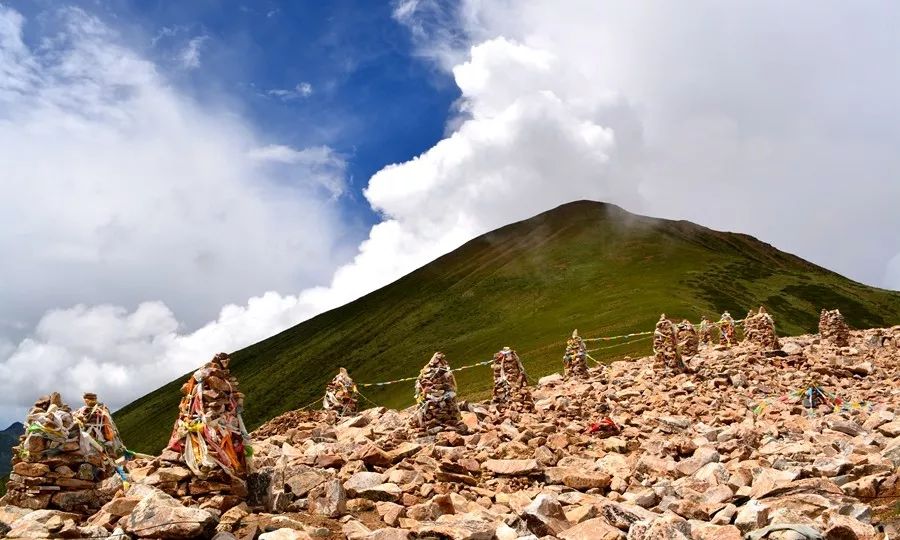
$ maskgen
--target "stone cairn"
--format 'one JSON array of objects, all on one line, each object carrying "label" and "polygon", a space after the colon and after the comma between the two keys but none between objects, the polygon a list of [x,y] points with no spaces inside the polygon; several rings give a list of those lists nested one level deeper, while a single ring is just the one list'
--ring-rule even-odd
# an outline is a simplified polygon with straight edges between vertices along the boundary
[{"label": "stone cairn", "polygon": [[703,317],[700,323],[698,333],[698,337],[699,345],[707,346],[711,346],[714,342],[712,334],[712,323],[705,317]]},{"label": "stone cairn", "polygon": [[492,362],[493,378],[493,388],[492,403],[499,411],[532,412],[535,408],[534,401],[528,383],[526,372],[516,352],[505,346],[501,351],[495,354]]},{"label": "stone cairn", "polygon": [[175,472],[157,486],[173,495],[183,497],[190,494],[197,498],[208,499],[218,496],[245,497],[248,459],[252,452],[249,436],[241,418],[244,395],[238,391],[238,383],[229,370],[230,356],[220,352],[207,364],[193,373],[181,389],[183,395],[179,408],[179,414],[167,447],[159,458],[163,466]]},{"label": "stone cairn", "polygon": [[326,387],[326,391],[323,400],[323,409],[327,411],[334,411],[339,417],[351,415],[356,413],[358,409],[358,390],[356,385],[345,368],[341,367],[338,374],[334,378]]},{"label": "stone cairn", "polygon": [[[88,440],[68,406],[63,403],[58,392],[37,400],[27,415],[25,423],[25,434],[21,436],[19,445],[13,449],[12,470],[7,487],[7,493],[0,502],[30,509],[55,509],[85,514],[92,513],[101,507],[115,492],[116,488],[101,490],[103,481],[114,475],[114,467],[106,455]],[[110,428],[117,434],[114,424]]]},{"label": "stone cairn", "polygon": [[669,369],[678,372],[684,372],[685,366],[679,352],[677,332],[674,324],[663,313],[655,327],[653,338],[653,349],[655,356],[656,362]]},{"label": "stone cairn", "polygon": [[849,345],[849,328],[843,316],[838,309],[830,310],[822,309],[819,321],[819,332],[822,339],[827,342],[838,347],[845,347]]},{"label": "stone cairn", "polygon": [[126,453],[126,449],[110,411],[106,405],[98,401],[97,395],[93,393],[87,393],[83,394],[84,405],[74,413],[74,417],[83,431],[89,438],[88,442],[112,460],[118,459]]},{"label": "stone cairn", "polygon": [[765,350],[775,350],[781,348],[775,330],[774,321],[771,316],[766,312],[765,308],[761,306],[756,314],[750,312],[744,322],[744,335],[745,341]]},{"label": "stone cairn", "polygon": [[446,430],[463,430],[464,426],[456,399],[457,389],[455,378],[443,353],[437,351],[419,373],[415,386],[416,410],[411,419],[411,427],[429,433],[436,433]]},{"label": "stone cairn", "polygon": [[719,343],[722,345],[731,346],[737,344],[735,333],[735,321],[728,311],[724,311],[718,324],[720,332]]},{"label": "stone cairn", "polygon": [[699,353],[699,339],[698,334],[690,320],[684,319],[676,327],[679,351],[682,357],[692,357]]},{"label": "stone cairn", "polygon": [[586,362],[586,347],[584,341],[578,334],[577,329],[573,331],[571,338],[567,341],[566,348],[563,359],[564,365],[564,377],[588,378],[588,374]]}]

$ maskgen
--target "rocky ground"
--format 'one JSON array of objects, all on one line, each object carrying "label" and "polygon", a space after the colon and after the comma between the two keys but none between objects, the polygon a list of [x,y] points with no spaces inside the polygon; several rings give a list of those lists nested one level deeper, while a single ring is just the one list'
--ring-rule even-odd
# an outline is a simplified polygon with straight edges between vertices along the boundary
[{"label": "rocky ground", "polygon": [[[178,500],[157,489],[164,482],[182,482],[190,471],[157,460],[131,462],[132,485],[91,517],[51,510],[31,511],[10,506],[0,507],[0,530],[10,538],[198,538],[283,540],[315,538],[392,539],[655,539],[883,539],[900,537],[900,414],[900,326],[851,332],[849,347],[830,346],[814,335],[782,338],[780,351],[761,351],[747,345],[708,347],[689,360],[687,373],[671,373],[648,357],[591,369],[586,380],[547,376],[533,388],[536,412],[499,415],[485,403],[462,403],[466,433],[450,431],[422,438],[407,429],[410,412],[375,408],[337,421],[317,412],[296,411],[275,419],[255,432],[253,466],[244,503],[225,497],[204,497],[203,508],[196,504],[199,493],[186,493]],[[622,430],[617,435],[591,430],[608,412]],[[812,404],[802,398],[808,388],[822,389]]]}]

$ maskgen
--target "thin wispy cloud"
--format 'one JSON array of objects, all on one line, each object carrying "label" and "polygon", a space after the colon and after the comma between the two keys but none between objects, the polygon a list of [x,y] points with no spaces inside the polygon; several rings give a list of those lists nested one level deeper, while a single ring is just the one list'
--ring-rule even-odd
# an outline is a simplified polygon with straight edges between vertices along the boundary
[{"label": "thin wispy cloud", "polygon": [[312,95],[314,90],[310,82],[300,82],[290,89],[283,89],[279,88],[267,90],[266,94],[272,97],[285,101],[297,100],[307,98]]},{"label": "thin wispy cloud", "polygon": [[195,69],[201,66],[201,51],[205,42],[209,41],[209,36],[205,35],[201,35],[190,39],[180,53],[179,58],[182,66],[186,69]]}]

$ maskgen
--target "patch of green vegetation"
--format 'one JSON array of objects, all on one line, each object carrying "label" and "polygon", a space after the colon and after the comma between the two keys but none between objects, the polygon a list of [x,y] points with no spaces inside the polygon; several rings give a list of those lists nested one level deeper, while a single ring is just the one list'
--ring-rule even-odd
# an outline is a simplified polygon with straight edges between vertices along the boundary
[{"label": "patch of green vegetation", "polygon": [[1,496],[5,495],[6,491],[6,485],[8,481],[8,476],[9,475],[0,477],[0,496]]},{"label": "patch of green vegetation", "polygon": [[[451,365],[459,366],[487,359],[504,345],[516,348],[532,379],[560,370],[566,337],[577,327],[583,336],[608,336],[652,329],[661,311],[676,319],[716,318],[726,308],[738,319],[750,308],[766,303],[783,333],[815,332],[820,308],[840,307],[854,325],[900,323],[900,293],[865,287],[745,235],[718,232],[686,222],[667,221],[633,215],[611,205],[582,200],[488,233],[381,289],[232,354],[232,368],[246,396],[245,421],[250,429],[285,411],[316,402],[340,366],[346,367],[358,383],[383,381],[415,376],[436,349],[445,352]],[[125,407],[114,415],[127,445],[137,451],[156,452],[164,445],[173,424],[184,376]],[[388,407],[403,408],[413,404],[413,383],[402,383],[383,387],[360,387],[367,399]],[[488,398],[491,379],[488,366],[457,372],[460,396],[470,399]],[[622,343],[598,342],[596,346],[616,346],[590,353],[599,361],[650,354],[650,340]]]}]

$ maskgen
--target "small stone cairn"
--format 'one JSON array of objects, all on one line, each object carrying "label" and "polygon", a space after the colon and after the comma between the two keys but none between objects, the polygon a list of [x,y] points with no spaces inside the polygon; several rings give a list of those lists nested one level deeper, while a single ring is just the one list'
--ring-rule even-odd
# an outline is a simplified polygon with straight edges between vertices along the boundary
[{"label": "small stone cairn", "polygon": [[415,386],[416,410],[411,419],[411,428],[430,433],[436,433],[447,430],[463,430],[464,426],[456,399],[457,389],[455,378],[443,353],[437,351],[419,373]]},{"label": "small stone cairn", "polygon": [[714,342],[712,334],[712,323],[704,316],[701,321],[699,326],[698,335],[699,345],[707,346],[711,346]]},{"label": "small stone cairn", "polygon": [[505,346],[501,351],[495,354],[492,362],[493,378],[493,388],[492,403],[498,411],[532,412],[535,408],[534,401],[528,383],[526,372],[516,352]]},{"label": "small stone cairn", "polygon": [[722,315],[718,324],[720,331],[719,343],[722,345],[731,346],[735,345],[737,342],[735,334],[735,321],[728,311],[725,311]]},{"label": "small stone cairn", "polygon": [[699,350],[699,339],[698,334],[692,323],[688,319],[683,319],[676,327],[679,351],[682,357],[692,357],[698,354]]},{"label": "small stone cairn", "polygon": [[749,313],[744,322],[744,337],[746,341],[764,350],[778,350],[780,346],[775,330],[774,321],[769,313],[761,306],[756,314]]},{"label": "small stone cairn", "polygon": [[74,417],[84,433],[89,437],[88,442],[97,449],[101,451],[112,460],[117,459],[125,454],[126,448],[122,440],[112,416],[111,412],[106,405],[98,401],[97,395],[93,393],[87,393],[83,394],[84,405],[74,413]]},{"label": "small stone cairn", "polygon": [[104,453],[89,442],[68,406],[63,403],[58,392],[37,400],[27,415],[25,423],[25,434],[21,436],[19,445],[13,449],[12,470],[7,487],[7,493],[0,501],[0,505],[8,504],[30,509],[56,509],[84,514],[89,514],[98,509],[109,499],[116,488],[107,493],[100,492],[101,484],[114,473],[114,468]]},{"label": "small stone cairn", "polygon": [[838,309],[830,310],[822,309],[819,321],[819,332],[822,339],[824,341],[838,347],[844,347],[848,346],[850,337],[849,328],[843,316]]},{"label": "small stone cairn", "polygon": [[662,314],[655,327],[653,338],[653,349],[657,363],[668,369],[678,372],[682,372],[686,369],[679,351],[677,332],[676,328],[673,322],[667,318],[665,314]]},{"label": "small stone cairn", "polygon": [[[250,440],[241,416],[244,396],[238,390],[238,383],[229,370],[230,357],[224,353],[219,353],[203,367],[197,370],[181,388],[182,396],[178,415],[169,443],[159,459],[163,468],[169,468],[168,478],[156,486],[175,496],[191,495],[202,498],[221,496],[246,497],[246,480],[248,472],[248,459],[252,452]],[[164,475],[155,475],[162,480]]]},{"label": "small stone cairn", "polygon": [[353,415],[358,411],[358,392],[357,387],[345,368],[341,367],[338,373],[331,382],[328,383],[323,401],[323,409],[327,411],[334,411],[338,417]]},{"label": "small stone cairn", "polygon": [[571,338],[567,340],[566,348],[563,359],[564,367],[564,377],[588,378],[588,374],[586,362],[586,347],[584,341],[578,334],[577,329],[573,331]]}]

